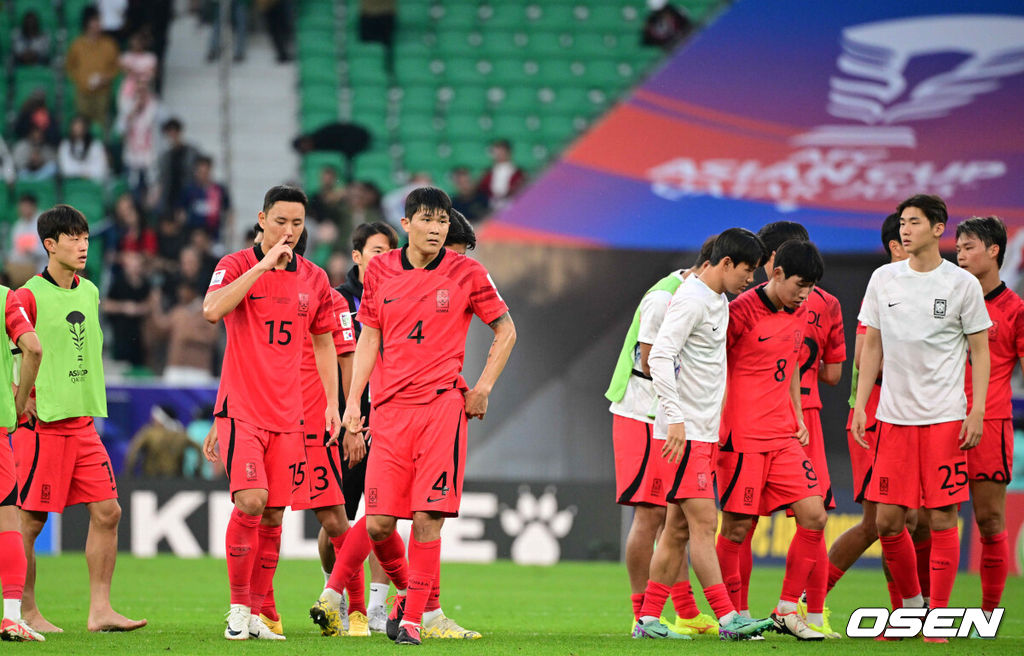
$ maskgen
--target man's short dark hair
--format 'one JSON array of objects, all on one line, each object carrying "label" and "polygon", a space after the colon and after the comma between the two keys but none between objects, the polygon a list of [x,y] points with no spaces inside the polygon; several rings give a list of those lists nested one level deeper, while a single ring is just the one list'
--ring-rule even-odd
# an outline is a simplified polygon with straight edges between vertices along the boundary
[{"label": "man's short dark hair", "polygon": [[304,256],[308,242],[308,230],[304,228],[293,248],[293,253]]},{"label": "man's short dark hair", "polygon": [[405,217],[411,219],[414,214],[421,209],[425,210],[429,213],[433,213],[439,210],[443,210],[446,214],[450,214],[451,210],[451,201],[448,195],[443,190],[430,186],[416,188],[408,194],[405,201]]},{"label": "man's short dark hair", "polygon": [[306,194],[300,189],[294,186],[282,185],[278,185],[268,190],[265,195],[263,205],[263,213],[268,212],[276,202],[292,202],[299,203],[306,209],[308,205],[308,200]]},{"label": "man's short dark hair", "polygon": [[939,196],[923,194],[919,194],[909,198],[901,203],[897,209],[897,214],[901,215],[905,209],[912,207],[919,209],[926,217],[932,227],[940,223],[945,224],[948,222],[948,213],[946,204]]},{"label": "man's short dark hair", "polygon": [[805,227],[798,223],[791,221],[776,221],[763,226],[757,233],[767,249],[769,256],[774,252],[777,252],[782,244],[787,241],[794,239],[805,241],[809,240],[809,234]]},{"label": "man's short dark hair", "polygon": [[511,152],[512,150],[512,144],[508,139],[500,138],[492,141],[490,146],[501,147]]},{"label": "man's short dark hair", "polygon": [[80,25],[84,32],[87,27],[89,22],[94,19],[99,20],[100,18],[100,14],[96,5],[91,4],[84,7],[81,12]]},{"label": "man's short dark hair", "polygon": [[468,250],[474,250],[477,242],[474,228],[462,213],[453,208],[449,213],[450,223],[448,234],[444,245],[449,246],[459,244],[464,244]]},{"label": "man's short dark hair", "polygon": [[197,155],[194,161],[194,166],[204,165],[208,166],[212,168],[213,164],[213,160],[211,156],[202,154]]},{"label": "man's short dark hair", "polygon": [[891,257],[891,253],[890,242],[894,240],[900,243],[900,213],[896,212],[886,217],[883,222],[881,232],[881,238],[883,247],[887,255]]},{"label": "man's short dark hair", "polygon": [[32,204],[38,206],[38,197],[34,193],[30,192],[22,192],[18,198],[18,202],[27,202]]},{"label": "man's short dark hair", "polygon": [[998,268],[1002,266],[1007,242],[1007,233],[1005,225],[999,217],[993,216],[986,217],[972,217],[960,223],[955,230],[957,239],[962,235],[974,236],[984,243],[986,248],[996,244],[999,248],[997,259]]},{"label": "man's short dark hair", "polygon": [[768,254],[764,244],[760,238],[749,230],[742,228],[731,228],[724,231],[715,238],[709,260],[712,266],[719,264],[724,257],[729,257],[733,264],[737,266],[742,263],[747,264],[754,268],[762,266],[767,258]]},{"label": "man's short dark hair", "polygon": [[387,237],[390,249],[394,249],[398,247],[398,235],[394,228],[388,224],[383,222],[378,221],[370,223],[363,223],[355,227],[352,233],[352,250],[362,253],[369,238],[376,234],[383,235]]},{"label": "man's short dark hair", "polygon": [[37,225],[37,232],[42,242],[49,238],[59,242],[59,235],[76,236],[89,233],[89,225],[83,213],[70,205],[60,204],[40,214]]},{"label": "man's short dark hair", "polygon": [[821,254],[811,241],[792,239],[783,243],[776,252],[774,263],[774,267],[781,268],[786,278],[797,276],[805,282],[816,283],[820,281],[824,274],[824,263]]},{"label": "man's short dark hair", "polygon": [[717,233],[706,238],[702,245],[697,258],[692,266],[693,269],[698,269],[706,262],[710,261],[714,244],[718,236]]},{"label": "man's short dark hair", "polygon": [[181,121],[177,118],[171,118],[162,123],[161,130],[164,132],[173,130],[179,132],[183,130],[183,125]]}]

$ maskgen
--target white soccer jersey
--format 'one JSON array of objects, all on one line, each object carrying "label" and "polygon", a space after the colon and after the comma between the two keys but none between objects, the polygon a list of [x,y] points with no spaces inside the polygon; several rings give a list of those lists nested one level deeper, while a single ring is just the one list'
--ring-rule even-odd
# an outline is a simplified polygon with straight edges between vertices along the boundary
[{"label": "white soccer jersey", "polygon": [[[642,366],[639,343],[653,344],[673,295],[666,290],[656,290],[644,295],[640,305],[640,321],[637,339],[638,343],[634,350],[634,371],[642,371]],[[611,413],[652,424],[656,399],[650,380],[633,374],[629,379],[624,396],[619,402],[612,403],[609,408]]]},{"label": "white soccer jersey", "polygon": [[925,274],[909,268],[909,261],[887,264],[877,269],[871,277],[858,318],[863,324],[880,330],[883,350],[883,370],[881,394],[876,415],[879,420],[898,425],[927,425],[965,419],[966,415],[966,399],[963,385],[967,352],[967,335],[982,331],[991,326],[979,281],[970,273],[944,259],[940,266]]},{"label": "white soccer jersey", "polygon": [[648,358],[654,388],[659,400],[653,431],[653,438],[665,440],[669,423],[684,423],[688,441],[718,442],[723,398],[726,386],[726,338],[729,316],[727,299],[724,294],[717,294],[698,278],[693,277],[676,290]]}]

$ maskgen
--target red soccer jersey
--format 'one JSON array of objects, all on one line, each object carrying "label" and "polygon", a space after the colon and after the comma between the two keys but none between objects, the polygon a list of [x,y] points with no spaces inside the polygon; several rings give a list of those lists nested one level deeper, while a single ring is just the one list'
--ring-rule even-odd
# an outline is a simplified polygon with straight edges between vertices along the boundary
[{"label": "red soccer jersey", "polygon": [[803,306],[805,319],[803,342],[799,356],[801,383],[801,402],[802,410],[822,408],[822,404],[819,392],[818,379],[820,364],[823,360],[827,364],[840,363],[846,360],[845,342],[840,304],[834,296],[816,286],[812,290]]},{"label": "red soccer jersey", "polygon": [[[304,344],[301,370],[303,382],[304,420],[306,433],[312,434],[324,428],[327,400],[325,392],[316,364],[311,337],[307,337]],[[344,297],[334,289],[330,289],[334,304],[333,309],[339,325],[333,332],[335,352],[338,356],[355,351],[356,344],[350,307]]]},{"label": "red soccer jersey", "polygon": [[[71,434],[91,427],[93,423],[93,417],[74,417],[52,422],[36,421],[35,431],[46,434]],[[12,297],[23,309],[30,324],[30,330],[34,329],[37,317],[37,307],[33,292],[27,288],[23,287],[8,294],[8,313]],[[37,274],[53,283],[57,284],[45,269],[43,274]],[[73,277],[72,289],[80,283],[77,275]],[[20,424],[28,417],[27,413],[24,418],[19,418]],[[30,396],[35,397],[35,389],[33,389]],[[10,331],[10,323],[7,330]]]},{"label": "red soccer jersey", "polygon": [[[325,334],[338,327],[326,272],[302,257],[296,254],[285,269],[269,271],[260,276],[240,303],[224,317],[228,340],[215,408],[216,416],[239,419],[263,429],[276,432],[297,432],[302,430],[303,410],[301,367],[303,347],[309,333]],[[264,257],[259,245],[224,256],[218,264],[212,277],[209,291],[214,291],[230,283],[257,264]]]},{"label": "red soccer jersey", "polygon": [[[18,339],[26,333],[34,331],[34,322],[32,321],[15,293],[12,291],[7,294],[5,313],[5,325],[8,336],[12,343],[17,344]],[[27,292],[30,296],[32,292]]]},{"label": "red soccer jersey", "polygon": [[[881,383],[881,368],[879,374],[871,391],[865,407],[866,420],[865,427],[872,427],[876,422],[875,413],[880,399]],[[859,336],[867,334],[867,327],[864,323],[858,322],[855,334]],[[852,389],[849,404],[851,411],[855,407],[857,390],[855,384]],[[850,430],[852,424],[853,412],[848,415],[846,430]],[[859,370],[854,363],[854,371],[857,376],[859,385]]]},{"label": "red soccer jersey", "polygon": [[490,323],[508,311],[484,267],[474,260],[445,249],[423,269],[412,267],[403,248],[374,257],[365,274],[363,296],[357,319],[363,326],[381,330],[382,340],[371,383],[372,403],[376,407],[392,399],[411,404],[427,404],[445,389],[468,389],[460,373],[463,365],[466,336],[473,313],[486,323]]},{"label": "red soccer jersey", "polygon": [[740,452],[765,452],[781,448],[797,433],[797,422],[789,390],[791,375],[797,375],[797,358],[802,342],[805,320],[803,307],[796,310],[777,310],[764,291],[764,284],[743,293],[731,302],[727,342],[728,365],[726,402],[720,426],[720,443],[723,449]]},{"label": "red soccer jersey", "polygon": [[[993,325],[988,329],[990,359],[990,376],[987,392],[984,419],[1012,419],[1012,401],[1011,378],[1014,370],[1024,355],[1024,301],[1002,282],[998,287],[985,296],[986,308]],[[967,359],[965,390],[969,412],[973,404],[972,385],[970,358]]]}]

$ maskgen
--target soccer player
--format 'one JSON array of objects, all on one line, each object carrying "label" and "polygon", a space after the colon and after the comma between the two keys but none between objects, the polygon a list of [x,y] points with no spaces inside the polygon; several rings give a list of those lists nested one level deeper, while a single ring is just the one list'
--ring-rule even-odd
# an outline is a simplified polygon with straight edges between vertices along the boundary
[{"label": "soccer player", "polygon": [[772,615],[778,630],[804,640],[822,640],[825,635],[810,628],[797,611],[797,604],[824,549],[823,531],[827,518],[823,503],[823,492],[813,467],[802,448],[809,441],[801,410],[798,360],[806,320],[802,307],[825,268],[817,248],[809,241],[789,240],[777,249],[769,282],[741,294],[730,305],[727,347],[729,352],[728,383],[719,440],[720,452],[717,471],[723,523],[717,549],[724,581],[739,579],[739,551],[756,515],[769,515],[780,508],[791,507],[796,519],[796,533],[790,545],[780,599]]},{"label": "soccer player", "polygon": [[[457,515],[464,471],[467,417],[485,417],[489,396],[515,343],[515,329],[505,305],[483,267],[475,261],[443,249],[449,222],[450,198],[437,188],[423,187],[409,192],[402,225],[410,237],[408,246],[374,258],[366,272],[364,298],[357,317],[364,326],[356,350],[353,379],[344,418],[347,427],[355,432],[363,428],[359,399],[372,373],[373,406],[372,419],[374,446],[370,454],[366,480],[367,529],[382,565],[393,557],[389,543],[398,518],[411,518],[414,523],[409,548],[409,592],[396,600],[388,624],[397,626],[396,644],[419,644],[422,614],[439,571],[440,530],[445,517]],[[460,373],[471,314],[476,314],[495,331],[495,339],[477,384],[470,390]],[[328,591],[338,594],[336,565]],[[335,603],[326,592],[321,601]]]},{"label": "soccer player", "polygon": [[81,212],[67,205],[58,205],[39,216],[37,229],[49,257],[47,268],[14,293],[35,329],[45,353],[36,379],[34,403],[31,399],[13,437],[18,484],[21,527],[27,560],[27,571],[23,599],[23,615],[29,626],[41,633],[62,631],[43,617],[35,600],[36,563],[34,545],[51,512],[61,513],[67,506],[85,503],[91,518],[85,556],[90,576],[90,600],[87,626],[90,631],[130,631],[146,626],[146,620],[132,620],[114,611],[110,603],[110,587],[117,555],[117,529],[121,513],[111,463],[94,425],[93,417],[107,415],[102,359],[103,338],[99,321],[99,297],[97,287],[77,274],[86,266],[90,226]]},{"label": "soccer player", "polygon": [[17,507],[18,491],[14,454],[11,448],[9,435],[25,410],[39,369],[42,355],[40,342],[27,315],[12,290],[0,284],[0,303],[4,307],[6,335],[22,355],[17,385],[12,392],[14,359],[10,348],[0,348],[0,465],[0,579],[3,595],[3,618],[0,622],[0,638],[6,641],[45,641],[45,637],[26,623],[22,616],[22,599],[27,567],[25,549],[19,527],[19,519]]},{"label": "soccer player", "polygon": [[[320,378],[326,393],[325,425],[334,439],[341,428],[337,405],[338,376],[332,332],[338,326],[325,272],[292,251],[303,230],[307,200],[301,189],[279,185],[267,191],[258,220],[264,231],[264,243],[226,256],[217,264],[203,306],[203,317],[212,322],[223,319],[229,336],[215,409],[216,429],[235,507],[225,535],[231,602],[225,639],[283,639],[259,620],[258,614],[269,589],[278,558],[283,510],[301,483],[303,404],[300,368],[304,341],[310,336]],[[275,383],[271,399],[262,386]]]},{"label": "soccer player", "polygon": [[[693,267],[686,271],[677,270],[655,283],[644,295],[634,314],[605,396],[611,403],[608,410],[613,414],[612,433],[615,458],[617,504],[633,507],[633,519],[626,541],[626,566],[630,584],[633,615],[633,634],[640,637],[636,630],[640,617],[656,539],[665,522],[666,493],[673,468],[654,448],[652,430],[657,400],[651,382],[648,364],[648,355],[673,295],[687,276],[700,269],[710,257],[715,237],[710,237],[705,242]],[[678,617],[674,634],[703,633],[715,629],[715,621],[698,610],[688,578],[688,568],[684,559],[671,593]],[[685,617],[693,621],[679,623]]]},{"label": "soccer player", "polygon": [[445,247],[461,255],[466,255],[468,250],[475,249],[477,242],[475,231],[472,225],[461,212],[453,208],[450,214],[449,231],[445,241]]},{"label": "soccer player", "polygon": [[[1006,227],[998,217],[971,217],[956,228],[958,264],[979,279],[992,326],[988,330],[991,372],[986,400],[982,439],[976,447],[967,451],[967,472],[969,489],[982,546],[981,569],[982,608],[988,618],[1000,602],[1008,574],[1010,558],[1005,522],[1006,508],[1006,490],[1012,474],[1014,432],[1012,427],[1011,380],[1014,369],[1024,356],[1024,301],[1001,281],[999,276],[1007,241]],[[972,369],[973,353],[967,364],[966,392],[969,413],[973,408]]]},{"label": "soccer player", "polygon": [[[957,570],[960,549],[957,525],[957,505],[968,500],[967,450],[976,446],[982,435],[990,365],[987,329],[991,326],[980,283],[972,274],[943,259],[938,246],[947,222],[946,204],[938,196],[916,195],[899,204],[901,239],[910,259],[880,267],[872,274],[858,319],[867,326],[862,349],[857,395],[851,430],[857,442],[865,449],[866,406],[879,371],[884,372],[877,414],[878,425],[874,458],[864,497],[877,504],[876,521],[884,556],[906,607],[923,607],[914,546],[905,525],[907,510],[922,504],[929,509],[932,534],[930,564],[931,608],[947,607]],[[971,351],[973,404],[969,415],[963,383],[968,345]],[[928,641],[946,642],[945,638],[924,638]]]},{"label": "soccer player", "polygon": [[667,506],[665,526],[653,555],[637,632],[647,638],[681,637],[659,621],[660,611],[687,558],[684,546],[689,540],[691,563],[718,620],[720,638],[738,640],[758,635],[773,624],[772,620],[754,620],[738,615],[723,582],[715,548],[717,513],[714,496],[714,479],[719,426],[726,381],[726,336],[729,319],[728,301],[724,293],[739,294],[753,279],[753,273],[765,258],[764,246],[756,235],[745,229],[735,228],[722,232],[715,241],[708,267],[677,288],[647,359],[659,403],[652,437],[664,443],[654,445],[671,464],[678,463],[666,495]]}]

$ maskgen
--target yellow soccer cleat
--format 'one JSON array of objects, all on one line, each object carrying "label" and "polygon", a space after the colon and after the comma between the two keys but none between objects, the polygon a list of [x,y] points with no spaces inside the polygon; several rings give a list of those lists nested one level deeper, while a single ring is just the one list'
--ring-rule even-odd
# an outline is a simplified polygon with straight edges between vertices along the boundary
[{"label": "yellow soccer cleat", "polygon": [[369,637],[371,634],[368,619],[366,615],[358,611],[354,611],[348,615],[349,625],[349,631],[344,635],[355,637]]},{"label": "yellow soccer cleat", "polygon": [[812,629],[824,634],[827,639],[838,639],[842,637],[839,633],[834,631],[831,625],[830,618],[831,612],[827,605],[823,610],[823,624],[819,627],[814,625],[808,624]]},{"label": "yellow soccer cleat", "polygon": [[449,618],[442,614],[428,625],[424,625],[421,637],[425,639],[453,639],[472,640],[479,639],[483,636],[480,632],[465,629]]},{"label": "yellow soccer cleat", "polygon": [[309,611],[310,616],[313,621],[321,630],[321,635],[326,636],[337,636],[341,634],[342,628],[340,612],[337,604],[332,604],[330,600],[326,598],[326,594],[322,594],[313,607]]},{"label": "yellow soccer cleat", "polygon": [[276,621],[261,613],[259,618],[267,627],[272,633],[279,635],[284,635],[282,619],[279,617]]},{"label": "yellow soccer cleat", "polygon": [[665,626],[671,628],[674,633],[689,636],[695,633],[694,629],[684,626],[676,626],[679,621],[677,618],[677,623],[671,622],[664,617],[661,617],[659,621]]},{"label": "yellow soccer cleat", "polygon": [[719,632],[719,625],[716,619],[705,613],[700,613],[696,617],[688,619],[678,618],[672,628],[678,633],[684,633],[694,635],[705,635],[718,637]]}]

